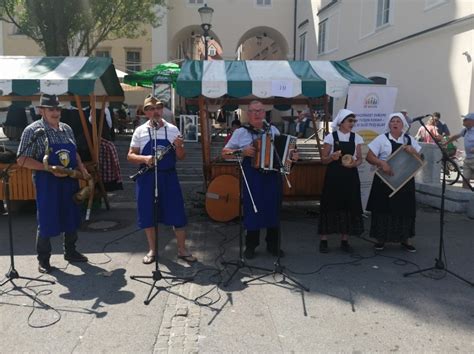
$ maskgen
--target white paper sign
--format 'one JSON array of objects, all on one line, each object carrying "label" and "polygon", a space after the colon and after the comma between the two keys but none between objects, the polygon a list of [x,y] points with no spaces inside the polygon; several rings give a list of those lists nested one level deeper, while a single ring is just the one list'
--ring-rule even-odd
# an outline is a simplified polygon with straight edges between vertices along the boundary
[{"label": "white paper sign", "polygon": [[272,80],[272,89],[271,87],[272,92],[272,96],[288,97],[292,97],[293,88],[293,84],[291,81],[285,80]]}]

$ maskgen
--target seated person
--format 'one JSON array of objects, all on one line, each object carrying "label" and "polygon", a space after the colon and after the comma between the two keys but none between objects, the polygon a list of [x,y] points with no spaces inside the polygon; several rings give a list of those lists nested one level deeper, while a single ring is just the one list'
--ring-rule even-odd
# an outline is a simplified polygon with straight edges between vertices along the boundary
[{"label": "seated person", "polygon": [[306,131],[309,125],[311,116],[309,110],[305,110],[300,112],[297,118],[296,130],[298,139],[299,138],[304,138],[306,134]]}]

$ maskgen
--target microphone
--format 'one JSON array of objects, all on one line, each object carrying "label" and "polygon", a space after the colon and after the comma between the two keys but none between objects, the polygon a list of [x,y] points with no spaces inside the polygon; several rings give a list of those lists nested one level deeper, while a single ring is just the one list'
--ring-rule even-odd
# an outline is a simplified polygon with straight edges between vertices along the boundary
[{"label": "microphone", "polygon": [[239,155],[243,153],[243,150],[241,149],[236,150],[231,152],[226,152],[225,155]]},{"label": "microphone", "polygon": [[45,129],[43,128],[39,128],[35,130],[32,137],[31,141],[33,142],[35,141],[40,137],[44,135],[45,135]]},{"label": "microphone", "polygon": [[424,115],[414,118],[412,118],[412,122],[419,121],[421,121],[425,118],[429,116],[429,114],[425,115]]},{"label": "microphone", "polygon": [[263,121],[263,125],[265,128],[265,130],[269,131],[271,128],[271,124],[269,123],[264,119]]}]

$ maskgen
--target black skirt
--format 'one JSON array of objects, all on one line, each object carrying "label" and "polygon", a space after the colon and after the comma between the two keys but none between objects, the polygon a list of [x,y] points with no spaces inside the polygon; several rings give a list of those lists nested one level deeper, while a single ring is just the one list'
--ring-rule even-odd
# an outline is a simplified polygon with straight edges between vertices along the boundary
[{"label": "black skirt", "polygon": [[325,177],[320,206],[320,213],[318,231],[320,235],[324,235],[336,233],[352,235],[360,235],[364,230],[360,189],[360,182],[357,168],[349,168],[343,167],[339,161],[334,161],[328,165]]},{"label": "black skirt", "polygon": [[398,191],[392,198],[388,197],[393,191],[375,174],[367,206],[367,210],[372,212],[371,221],[370,236],[376,239],[380,242],[405,242],[407,239],[415,236],[416,205],[415,188],[415,183],[413,178]]}]

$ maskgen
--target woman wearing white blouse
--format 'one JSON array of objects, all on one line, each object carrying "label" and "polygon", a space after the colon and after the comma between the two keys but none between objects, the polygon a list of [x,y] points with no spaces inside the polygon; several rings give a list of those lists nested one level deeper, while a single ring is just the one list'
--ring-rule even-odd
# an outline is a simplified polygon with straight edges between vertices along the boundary
[{"label": "woman wearing white blouse", "polygon": [[[403,248],[410,252],[416,252],[416,248],[411,244],[410,239],[415,236],[416,203],[415,196],[415,183],[413,178],[400,189],[393,197],[388,197],[393,191],[375,174],[366,210],[372,211],[371,221],[370,236],[376,239],[375,250],[383,250],[386,242],[400,242]],[[418,155],[421,148],[415,138],[405,133],[409,127],[402,113],[392,113],[386,123],[385,128],[385,134],[381,134],[368,145],[369,151],[366,159],[371,164],[379,168],[384,174],[393,175],[392,169],[386,161],[390,155],[401,147],[410,153]]]},{"label": "woman wearing white blouse", "polygon": [[320,237],[319,252],[324,253],[329,252],[327,234],[341,233],[341,249],[346,252],[353,252],[352,248],[348,242],[348,235],[360,235],[364,229],[362,215],[362,209],[360,191],[360,182],[357,167],[362,163],[361,149],[362,137],[351,131],[356,122],[355,114],[351,110],[341,109],[332,124],[333,133],[325,136],[322,154],[322,163],[328,165],[325,177],[320,206],[320,213],[318,230]]}]

